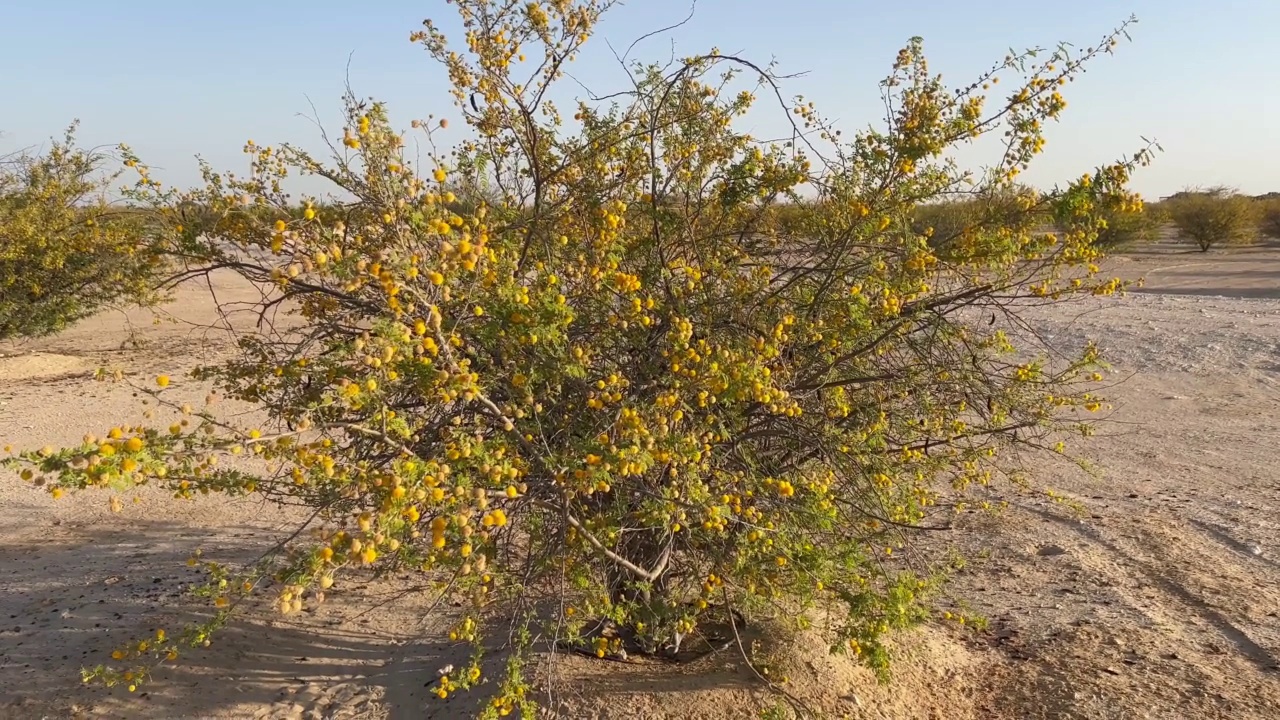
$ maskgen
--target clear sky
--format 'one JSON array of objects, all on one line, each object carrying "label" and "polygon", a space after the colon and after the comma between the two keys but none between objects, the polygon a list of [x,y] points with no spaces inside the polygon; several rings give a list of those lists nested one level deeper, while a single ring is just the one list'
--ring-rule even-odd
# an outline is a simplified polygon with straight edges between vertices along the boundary
[{"label": "clear sky", "polygon": [[[923,36],[931,68],[958,85],[1001,58],[1010,47],[1053,46],[1060,41],[1089,45],[1133,13],[1140,21],[1115,56],[1101,58],[1065,94],[1070,105],[1059,125],[1050,128],[1046,153],[1025,179],[1046,187],[1139,148],[1141,135],[1157,139],[1166,151],[1134,180],[1136,189],[1153,198],[1193,185],[1229,184],[1251,194],[1280,190],[1280,60],[1275,44],[1280,12],[1277,0],[984,0],[973,2],[938,0],[699,0],[693,20],[678,30],[646,42],[634,54],[651,60],[669,57],[673,40],[678,55],[696,54],[713,46],[765,62],[776,57],[781,72],[808,72],[788,88],[809,97],[850,132],[877,120],[879,110],[877,81],[887,73],[898,48],[913,35]],[[386,100],[397,123],[452,110],[443,72],[407,35],[426,17],[435,18],[446,32],[457,29],[453,8],[442,0],[281,0],[194,2],[167,0],[18,0],[0,3],[0,152],[41,143],[78,117],[84,144],[129,143],[169,186],[195,183],[197,153],[221,169],[244,170],[243,142],[315,144],[317,133],[312,116],[340,135],[340,99],[347,77],[357,94]],[[641,34],[678,21],[688,13],[689,0],[632,0],[607,15],[590,50],[572,68],[577,78],[596,91],[619,89],[621,78],[603,40],[623,48]]]}]

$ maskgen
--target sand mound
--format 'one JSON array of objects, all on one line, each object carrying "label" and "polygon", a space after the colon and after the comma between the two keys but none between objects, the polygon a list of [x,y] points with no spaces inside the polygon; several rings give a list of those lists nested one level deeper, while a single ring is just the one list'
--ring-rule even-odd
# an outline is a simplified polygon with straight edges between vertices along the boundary
[{"label": "sand mound", "polygon": [[[858,720],[876,718],[944,718],[951,720],[993,717],[984,703],[981,651],[938,627],[927,627],[895,639],[893,679],[883,684],[851,655],[829,655],[830,643],[817,631],[806,631],[797,636],[765,629],[743,634],[744,646],[755,646],[757,662],[766,661],[773,679],[787,678],[782,687],[816,716]],[[758,719],[787,706],[788,700],[765,689],[746,664],[736,645],[686,665],[602,662],[576,656],[560,656],[548,688],[555,699],[555,716],[594,719],[631,717],[664,720]]]},{"label": "sand mound", "polygon": [[37,352],[28,354],[0,356],[0,382],[11,381],[37,380],[71,376],[92,372],[95,366],[85,358],[59,354]]}]

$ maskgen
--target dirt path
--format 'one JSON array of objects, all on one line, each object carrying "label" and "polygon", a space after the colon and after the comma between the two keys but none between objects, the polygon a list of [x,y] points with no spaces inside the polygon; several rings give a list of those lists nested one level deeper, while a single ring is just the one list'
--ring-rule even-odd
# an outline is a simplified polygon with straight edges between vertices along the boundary
[{"label": "dirt path", "polygon": [[991,541],[969,547],[989,555],[968,567],[951,591],[993,619],[994,633],[1014,664],[997,685],[1031,717],[1094,718],[1263,718],[1280,716],[1280,485],[1273,453],[1262,448],[1280,447],[1280,393],[1269,377],[1192,378],[1177,376],[1140,376],[1126,383],[1117,422],[1135,423],[1089,446],[1106,468],[1098,479],[1065,472],[1051,483],[1087,508],[1087,515],[1077,519],[1049,502],[1019,499],[1008,516],[986,525]]}]

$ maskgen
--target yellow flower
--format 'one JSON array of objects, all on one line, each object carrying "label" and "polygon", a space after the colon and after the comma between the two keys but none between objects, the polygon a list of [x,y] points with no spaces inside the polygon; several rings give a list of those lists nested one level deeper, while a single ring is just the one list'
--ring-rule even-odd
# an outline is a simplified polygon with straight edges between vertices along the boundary
[{"label": "yellow flower", "polygon": [[434,172],[434,179],[438,182],[442,183],[446,180],[447,174],[445,170],[441,168],[437,168]]},{"label": "yellow flower", "polygon": [[156,383],[159,387],[163,388],[168,386],[170,382],[170,379],[168,375],[159,375],[156,379]]}]

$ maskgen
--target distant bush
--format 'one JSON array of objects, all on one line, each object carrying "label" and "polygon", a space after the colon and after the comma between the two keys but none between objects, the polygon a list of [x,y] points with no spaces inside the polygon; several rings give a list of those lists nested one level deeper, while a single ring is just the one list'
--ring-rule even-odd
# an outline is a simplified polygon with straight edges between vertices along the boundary
[{"label": "distant bush", "polygon": [[104,196],[115,175],[102,171],[108,160],[107,155],[75,147],[74,125],[43,154],[22,152],[0,159],[0,339],[47,335],[114,302],[143,303],[153,300],[152,281],[161,266],[161,255],[148,245],[145,216],[136,210],[112,205]]},{"label": "distant bush", "polygon": [[1271,198],[1259,201],[1260,207],[1259,231],[1263,236],[1274,239],[1280,239],[1280,198]]},{"label": "distant bush", "polygon": [[995,188],[960,199],[949,198],[918,205],[913,208],[910,217],[910,232],[927,238],[929,246],[941,259],[947,259],[956,250],[984,237],[991,238],[994,232],[1016,234],[1031,232],[1047,222],[1053,198],[1028,187],[1015,185]]},{"label": "distant bush", "polygon": [[1183,239],[1192,241],[1204,252],[1217,245],[1245,244],[1256,239],[1260,207],[1256,202],[1228,188],[1216,187],[1205,190],[1185,191],[1165,201],[1170,219]]},{"label": "distant bush", "polygon": [[1149,202],[1143,204],[1143,210],[1150,222],[1157,230],[1166,226],[1170,223],[1170,218],[1166,202]]},{"label": "distant bush", "polygon": [[963,234],[966,229],[974,227],[978,224],[978,211],[974,202],[952,200],[917,206],[912,213],[911,222],[911,230],[916,234],[929,237],[932,245],[942,244]]}]

